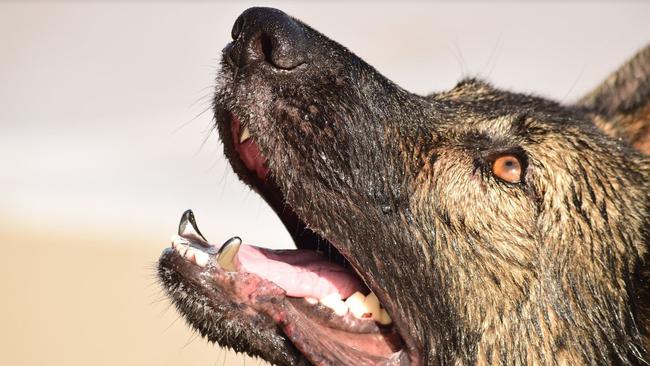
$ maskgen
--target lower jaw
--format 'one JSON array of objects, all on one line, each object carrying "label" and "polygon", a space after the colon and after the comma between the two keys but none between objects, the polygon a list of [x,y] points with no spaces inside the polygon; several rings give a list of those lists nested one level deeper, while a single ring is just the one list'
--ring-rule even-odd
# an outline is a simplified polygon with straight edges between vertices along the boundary
[{"label": "lower jaw", "polygon": [[401,350],[402,345],[399,336],[392,331],[377,331],[369,333],[354,333],[326,326],[322,324],[323,319],[313,318],[314,309],[306,308],[303,299],[291,299],[287,298],[284,303],[291,305],[285,307],[283,312],[284,322],[280,325],[284,333],[299,350],[314,364],[367,365],[384,365],[399,364],[401,357],[405,357]]},{"label": "lower jaw", "polygon": [[[168,249],[161,256],[159,268],[160,275],[167,290],[179,309],[183,297],[171,290],[179,284],[168,284],[161,271],[173,271],[184,285],[186,290],[192,287],[192,291],[209,300],[206,306],[211,310],[202,314],[183,314],[192,322],[194,318],[200,321],[191,324],[205,335],[199,318],[208,316],[221,317],[215,310],[227,307],[236,310],[241,318],[265,319],[266,327],[275,325],[300,353],[314,365],[381,365],[408,364],[408,355],[402,349],[403,345],[399,336],[392,328],[380,328],[371,320],[354,324],[354,331],[350,331],[351,325],[321,306],[308,304],[304,299],[287,297],[282,289],[275,284],[250,273],[226,272],[213,265],[203,268],[193,265],[174,251]],[[219,339],[218,336],[207,334],[208,338]],[[225,322],[216,328],[227,326]],[[182,295],[187,296],[187,291]]]}]

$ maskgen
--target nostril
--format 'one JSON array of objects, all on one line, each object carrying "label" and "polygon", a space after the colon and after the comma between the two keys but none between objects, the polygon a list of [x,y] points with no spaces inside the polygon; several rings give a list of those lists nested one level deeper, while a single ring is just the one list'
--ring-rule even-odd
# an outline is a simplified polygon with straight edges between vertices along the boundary
[{"label": "nostril", "polygon": [[245,11],[234,23],[231,34],[234,41],[229,54],[234,63],[239,66],[244,66],[256,61],[260,61],[279,69],[290,70],[306,62],[306,38],[303,27],[296,21],[279,10],[267,8],[252,8]]},{"label": "nostril", "polygon": [[262,33],[260,37],[260,41],[261,49],[264,59],[266,62],[275,66],[276,66],[273,60],[273,56],[272,54],[273,50],[273,46],[272,39],[266,33]]}]

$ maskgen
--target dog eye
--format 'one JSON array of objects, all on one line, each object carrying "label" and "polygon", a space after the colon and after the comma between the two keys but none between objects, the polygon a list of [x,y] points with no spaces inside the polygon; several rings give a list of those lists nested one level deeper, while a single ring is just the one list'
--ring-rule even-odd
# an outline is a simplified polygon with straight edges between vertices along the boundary
[{"label": "dog eye", "polygon": [[503,155],[494,160],[492,167],[492,173],[498,178],[506,182],[511,183],[517,183],[521,182],[522,170],[522,165],[518,157],[514,155]]}]

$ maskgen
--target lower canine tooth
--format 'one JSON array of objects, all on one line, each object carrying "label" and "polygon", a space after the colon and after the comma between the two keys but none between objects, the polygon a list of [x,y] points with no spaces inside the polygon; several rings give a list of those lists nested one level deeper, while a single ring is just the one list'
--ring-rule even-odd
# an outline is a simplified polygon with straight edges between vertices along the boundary
[{"label": "lower canine tooth", "polygon": [[236,256],[242,243],[241,239],[238,237],[234,237],[225,242],[219,250],[216,257],[219,264],[223,269],[230,272],[234,272],[237,270],[235,260],[236,260]]},{"label": "lower canine tooth", "polygon": [[209,254],[199,250],[196,250],[194,254],[195,256],[195,263],[201,267],[206,267],[209,260]]},{"label": "lower canine tooth", "polygon": [[183,214],[180,221],[178,231],[178,235],[182,238],[191,238],[204,244],[209,244],[205,238],[199,230],[192,210],[186,210]]},{"label": "lower canine tooth", "polygon": [[316,305],[318,303],[318,299],[311,297],[305,297],[305,301],[310,304],[312,305]]}]

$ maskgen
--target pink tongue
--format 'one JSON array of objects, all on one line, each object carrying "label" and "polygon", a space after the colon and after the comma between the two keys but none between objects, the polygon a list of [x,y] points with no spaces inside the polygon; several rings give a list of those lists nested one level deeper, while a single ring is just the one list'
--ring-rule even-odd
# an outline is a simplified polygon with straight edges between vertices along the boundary
[{"label": "pink tongue", "polygon": [[256,274],[261,277],[273,282],[285,290],[288,296],[295,297],[309,297],[320,299],[328,295],[336,293],[345,299],[357,291],[364,291],[365,286],[351,269],[346,269],[339,265],[329,261],[319,254],[310,250],[271,250],[248,245],[241,245],[238,255],[239,270]]}]

